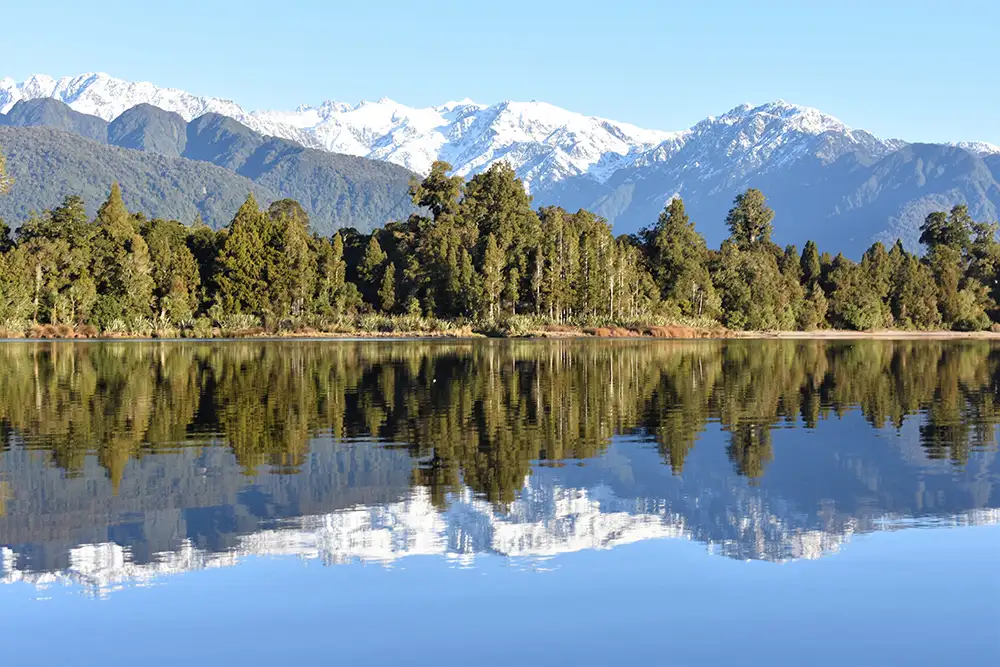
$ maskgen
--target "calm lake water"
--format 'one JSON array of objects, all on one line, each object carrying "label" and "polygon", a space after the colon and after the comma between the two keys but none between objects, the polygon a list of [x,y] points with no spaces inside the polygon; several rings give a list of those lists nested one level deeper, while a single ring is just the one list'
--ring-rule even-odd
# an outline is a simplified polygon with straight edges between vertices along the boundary
[{"label": "calm lake water", "polygon": [[4,664],[255,665],[312,664],[374,665],[510,664],[982,665],[1000,662],[1000,345],[979,341],[575,341],[297,342],[1,343],[0,354],[0,655]]}]

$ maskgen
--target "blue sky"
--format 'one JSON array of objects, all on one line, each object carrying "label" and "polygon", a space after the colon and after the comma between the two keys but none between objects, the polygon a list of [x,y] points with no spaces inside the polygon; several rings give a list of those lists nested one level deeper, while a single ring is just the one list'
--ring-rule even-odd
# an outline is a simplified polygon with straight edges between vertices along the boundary
[{"label": "blue sky", "polygon": [[72,0],[37,0],[3,8],[5,35],[0,74],[20,80],[33,72],[59,76],[94,71],[236,100],[247,108],[289,108],[330,98],[349,102],[386,96],[417,107],[467,97],[482,102],[540,99],[580,112],[659,129],[682,129],[708,115],[718,115],[741,103],[783,99],[820,108],[853,126],[914,141],[984,140],[1000,144],[1000,3],[993,0],[894,0],[669,2],[665,0],[450,2],[341,2],[330,0],[120,2],[83,3]]}]

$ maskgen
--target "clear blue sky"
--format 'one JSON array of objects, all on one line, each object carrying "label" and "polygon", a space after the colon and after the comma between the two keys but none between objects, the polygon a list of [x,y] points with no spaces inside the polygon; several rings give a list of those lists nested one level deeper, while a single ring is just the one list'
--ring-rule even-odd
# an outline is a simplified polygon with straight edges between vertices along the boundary
[{"label": "clear blue sky", "polygon": [[764,102],[779,98],[820,108],[853,126],[914,141],[983,140],[1000,144],[1000,3],[995,0],[738,1],[688,2],[613,0],[466,2],[401,2],[314,0],[257,1],[177,0],[167,2],[36,0],[3,7],[4,40],[0,74],[20,80],[33,72],[58,76],[94,71],[236,100],[247,108],[287,108],[328,99],[351,101],[389,97],[417,107],[467,97],[483,102],[540,99],[577,111],[660,129],[682,129],[708,115],[717,115],[743,102]]}]

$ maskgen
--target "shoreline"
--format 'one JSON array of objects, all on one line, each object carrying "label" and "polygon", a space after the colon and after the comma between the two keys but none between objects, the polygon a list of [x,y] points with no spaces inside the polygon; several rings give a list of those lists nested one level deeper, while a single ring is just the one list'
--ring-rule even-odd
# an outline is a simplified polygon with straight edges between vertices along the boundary
[{"label": "shoreline", "polygon": [[917,331],[895,330],[862,331],[840,330],[790,331],[745,331],[684,327],[627,327],[561,327],[528,331],[521,335],[490,335],[462,330],[457,331],[309,332],[254,333],[200,337],[123,335],[99,336],[0,336],[0,342],[196,342],[221,341],[286,341],[290,340],[344,342],[355,341],[404,341],[549,340],[809,340],[1000,340],[1000,332],[988,331]]}]

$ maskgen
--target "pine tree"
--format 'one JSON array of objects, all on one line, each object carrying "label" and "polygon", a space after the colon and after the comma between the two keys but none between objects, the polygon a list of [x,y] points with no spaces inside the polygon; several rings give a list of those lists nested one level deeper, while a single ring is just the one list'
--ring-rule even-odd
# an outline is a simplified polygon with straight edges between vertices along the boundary
[{"label": "pine tree", "polygon": [[267,262],[268,220],[251,193],[236,214],[229,228],[218,259],[215,281],[218,286],[218,300],[227,314],[240,312],[262,316],[268,309],[268,284],[263,270]]},{"label": "pine tree", "polygon": [[343,291],[346,278],[346,264],[343,258],[344,252],[344,245],[341,233],[337,233],[329,240],[316,238],[314,242],[316,249],[317,261],[316,302],[318,312],[324,314],[335,313],[339,315],[343,312]]},{"label": "pine tree", "polygon": [[383,276],[378,294],[380,305],[383,311],[387,313],[391,313],[396,303],[395,288],[395,278],[396,268],[390,261],[385,267]]},{"label": "pine tree", "polygon": [[378,235],[373,233],[370,238],[368,243],[362,260],[358,270],[362,280],[371,285],[372,285],[381,277],[382,273],[381,268],[387,257],[378,240]]},{"label": "pine tree", "polygon": [[760,190],[751,188],[735,197],[733,208],[728,213],[726,222],[731,234],[731,238],[742,251],[758,245],[770,243],[774,213],[767,205],[765,197]]},{"label": "pine tree", "polygon": [[800,261],[800,266],[803,285],[810,288],[817,284],[821,280],[822,270],[818,249],[814,241],[808,240],[803,250]]},{"label": "pine tree", "polygon": [[500,297],[504,282],[503,270],[504,262],[504,257],[494,235],[490,234],[487,239],[482,272],[483,276],[482,283],[488,316],[491,320],[496,317]]},{"label": "pine tree", "polygon": [[451,165],[443,161],[436,161],[432,163],[430,173],[421,182],[411,182],[410,187],[410,194],[414,205],[426,208],[430,210],[435,221],[446,215],[452,215],[457,212],[459,202],[464,186],[463,179],[459,176],[447,176],[452,169]]},{"label": "pine tree", "polygon": [[707,247],[703,236],[696,231],[694,223],[688,219],[682,199],[676,196],[665,208],[654,227],[645,230],[641,233],[652,273],[659,287],[661,299],[673,304],[682,315],[714,317],[718,315],[719,300],[707,268]]}]

